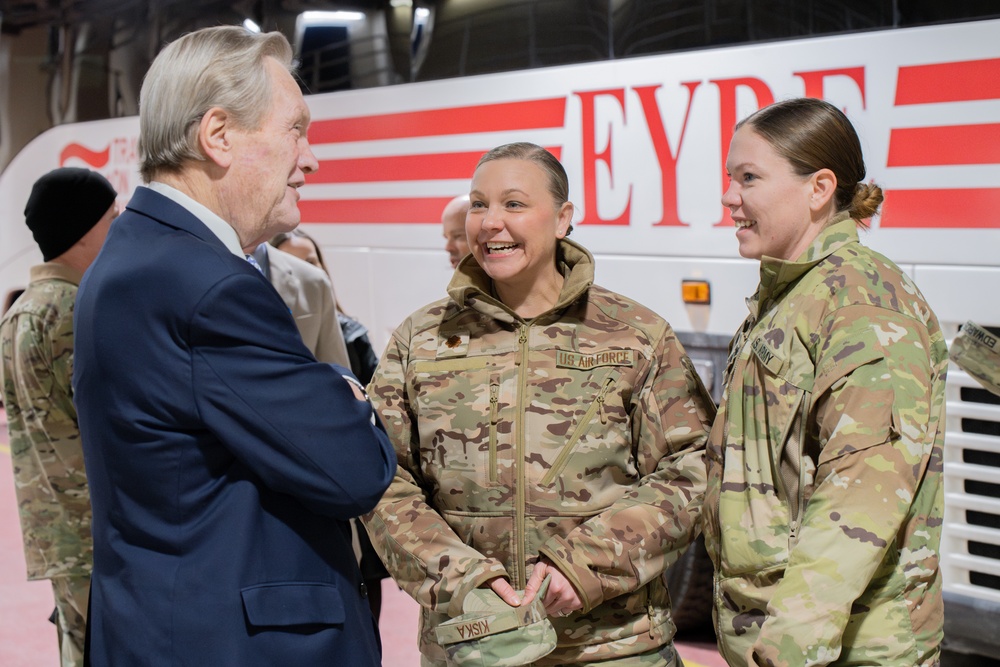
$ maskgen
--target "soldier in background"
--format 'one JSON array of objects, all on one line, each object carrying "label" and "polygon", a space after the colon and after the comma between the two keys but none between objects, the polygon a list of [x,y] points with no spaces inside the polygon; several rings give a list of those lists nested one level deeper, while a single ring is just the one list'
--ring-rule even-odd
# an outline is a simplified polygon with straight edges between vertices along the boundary
[{"label": "soldier in background", "polygon": [[458,264],[470,251],[465,226],[466,216],[470,208],[470,199],[468,195],[461,195],[452,199],[446,206],[442,213],[442,233],[446,241],[445,249],[449,254],[449,258],[452,268],[457,268]]},{"label": "soldier in background", "polygon": [[87,169],[61,168],[42,176],[33,186],[25,211],[26,221],[40,249],[45,263],[32,267],[29,286],[0,321],[3,399],[7,410],[13,468],[29,580],[50,579],[53,586],[62,667],[82,666],[88,597],[93,558],[89,493],[71,385],[74,346],[73,311],[79,282],[101,247],[111,223],[118,213],[117,192],[103,176]]}]

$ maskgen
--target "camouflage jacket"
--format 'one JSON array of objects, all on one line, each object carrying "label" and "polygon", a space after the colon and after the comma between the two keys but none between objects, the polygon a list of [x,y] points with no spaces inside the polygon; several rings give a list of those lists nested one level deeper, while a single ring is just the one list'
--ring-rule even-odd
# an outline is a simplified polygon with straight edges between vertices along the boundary
[{"label": "camouflage jacket", "polygon": [[395,331],[368,391],[396,447],[399,465],[395,480],[366,522],[374,544],[397,582],[424,607],[420,649],[433,660],[444,660],[433,634],[436,624],[461,614],[465,595],[497,576],[509,577],[514,588],[522,589],[541,553],[569,578],[584,604],[584,612],[552,620],[558,634],[558,649],[537,664],[570,663],[646,652],[672,640],[668,597],[659,575],[695,534],[706,474],[703,448],[714,407],[667,322],[633,301],[593,285],[593,257],[580,246],[564,240],[558,249],[565,282],[556,307],[525,322],[491,295],[491,281],[471,257],[459,265],[445,298],[413,314]]},{"label": "camouflage jacket", "polygon": [[25,292],[0,321],[0,347],[3,394],[7,415],[16,491],[29,580],[61,576],[89,576],[92,569],[91,508],[76,413],[72,400],[71,382],[73,361],[73,310],[80,274],[62,265],[50,262],[31,268],[31,280]]},{"label": "camouflage jacket", "polygon": [[725,395],[709,440],[709,483],[703,516],[706,544],[715,564],[715,614],[720,648],[730,665],[768,665],[772,667],[862,664],[901,667],[930,666],[938,660],[943,618],[938,556],[943,511],[942,464],[946,346],[936,318],[915,285],[890,261],[859,243],[854,221],[843,215],[834,220],[795,263],[764,258],[758,291],[748,302],[751,314],[733,345]]}]

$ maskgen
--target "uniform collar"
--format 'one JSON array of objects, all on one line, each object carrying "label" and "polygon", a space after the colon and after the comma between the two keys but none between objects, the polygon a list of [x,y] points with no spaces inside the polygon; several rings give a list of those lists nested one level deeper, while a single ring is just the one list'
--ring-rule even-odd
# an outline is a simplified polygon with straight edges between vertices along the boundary
[{"label": "uniform collar", "polygon": [[64,281],[78,286],[82,278],[82,274],[76,270],[59,262],[50,261],[30,268],[30,279],[32,282],[52,279]]},{"label": "uniform collar", "polygon": [[765,256],[761,259],[760,272],[760,283],[757,293],[753,299],[759,304],[778,297],[782,293],[792,284],[821,262],[845,245],[858,242],[857,223],[845,212],[837,215],[824,227],[806,250],[794,261],[783,260]]},{"label": "uniform collar", "polygon": [[[457,303],[469,306],[498,320],[513,323],[520,322],[524,319],[517,315],[496,297],[492,280],[470,254],[464,258],[457,268],[447,289],[449,295]],[[574,302],[590,288],[594,279],[594,258],[585,248],[566,238],[559,240],[557,247],[557,265],[565,279],[556,304],[548,311],[532,319],[543,318],[554,312],[559,312]]]}]

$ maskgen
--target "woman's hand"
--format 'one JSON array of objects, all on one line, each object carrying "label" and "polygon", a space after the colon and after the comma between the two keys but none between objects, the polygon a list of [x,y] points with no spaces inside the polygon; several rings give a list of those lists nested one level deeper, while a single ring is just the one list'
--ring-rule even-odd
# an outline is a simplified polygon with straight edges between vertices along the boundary
[{"label": "woman's hand", "polygon": [[493,591],[510,606],[519,606],[531,603],[538,591],[546,575],[552,576],[545,596],[543,600],[543,605],[548,616],[566,616],[575,611],[582,609],[583,604],[573,587],[565,576],[555,567],[543,561],[539,561],[535,566],[526,587],[523,598],[519,597],[506,578],[496,578],[488,582]]},{"label": "woman's hand", "polygon": [[498,577],[489,581],[489,585],[495,593],[509,605],[513,607],[519,606],[521,602],[520,598],[510,584],[506,578]]},{"label": "woman's hand", "polygon": [[547,575],[551,577],[543,602],[546,612],[550,616],[566,616],[575,611],[582,609],[583,604],[575,590],[569,581],[556,567],[539,559],[526,586],[524,598],[521,604],[528,604],[534,598],[544,579]]}]

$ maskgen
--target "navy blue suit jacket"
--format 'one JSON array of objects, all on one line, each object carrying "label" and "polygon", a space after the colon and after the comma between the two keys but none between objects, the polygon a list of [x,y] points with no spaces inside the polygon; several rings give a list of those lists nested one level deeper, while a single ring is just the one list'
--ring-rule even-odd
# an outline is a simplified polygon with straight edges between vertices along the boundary
[{"label": "navy blue suit jacket", "polygon": [[302,343],[286,305],[263,276],[181,206],[147,188],[140,188],[110,231],[104,248],[81,282],[75,316],[74,389],[93,506],[95,551],[90,623],[90,660],[94,666],[165,665],[229,666],[320,665],[368,666],[380,664],[380,649],[351,546],[348,519],[372,509],[393,478],[396,457],[382,428],[373,424],[371,406],[355,398],[339,367],[317,362]]}]

